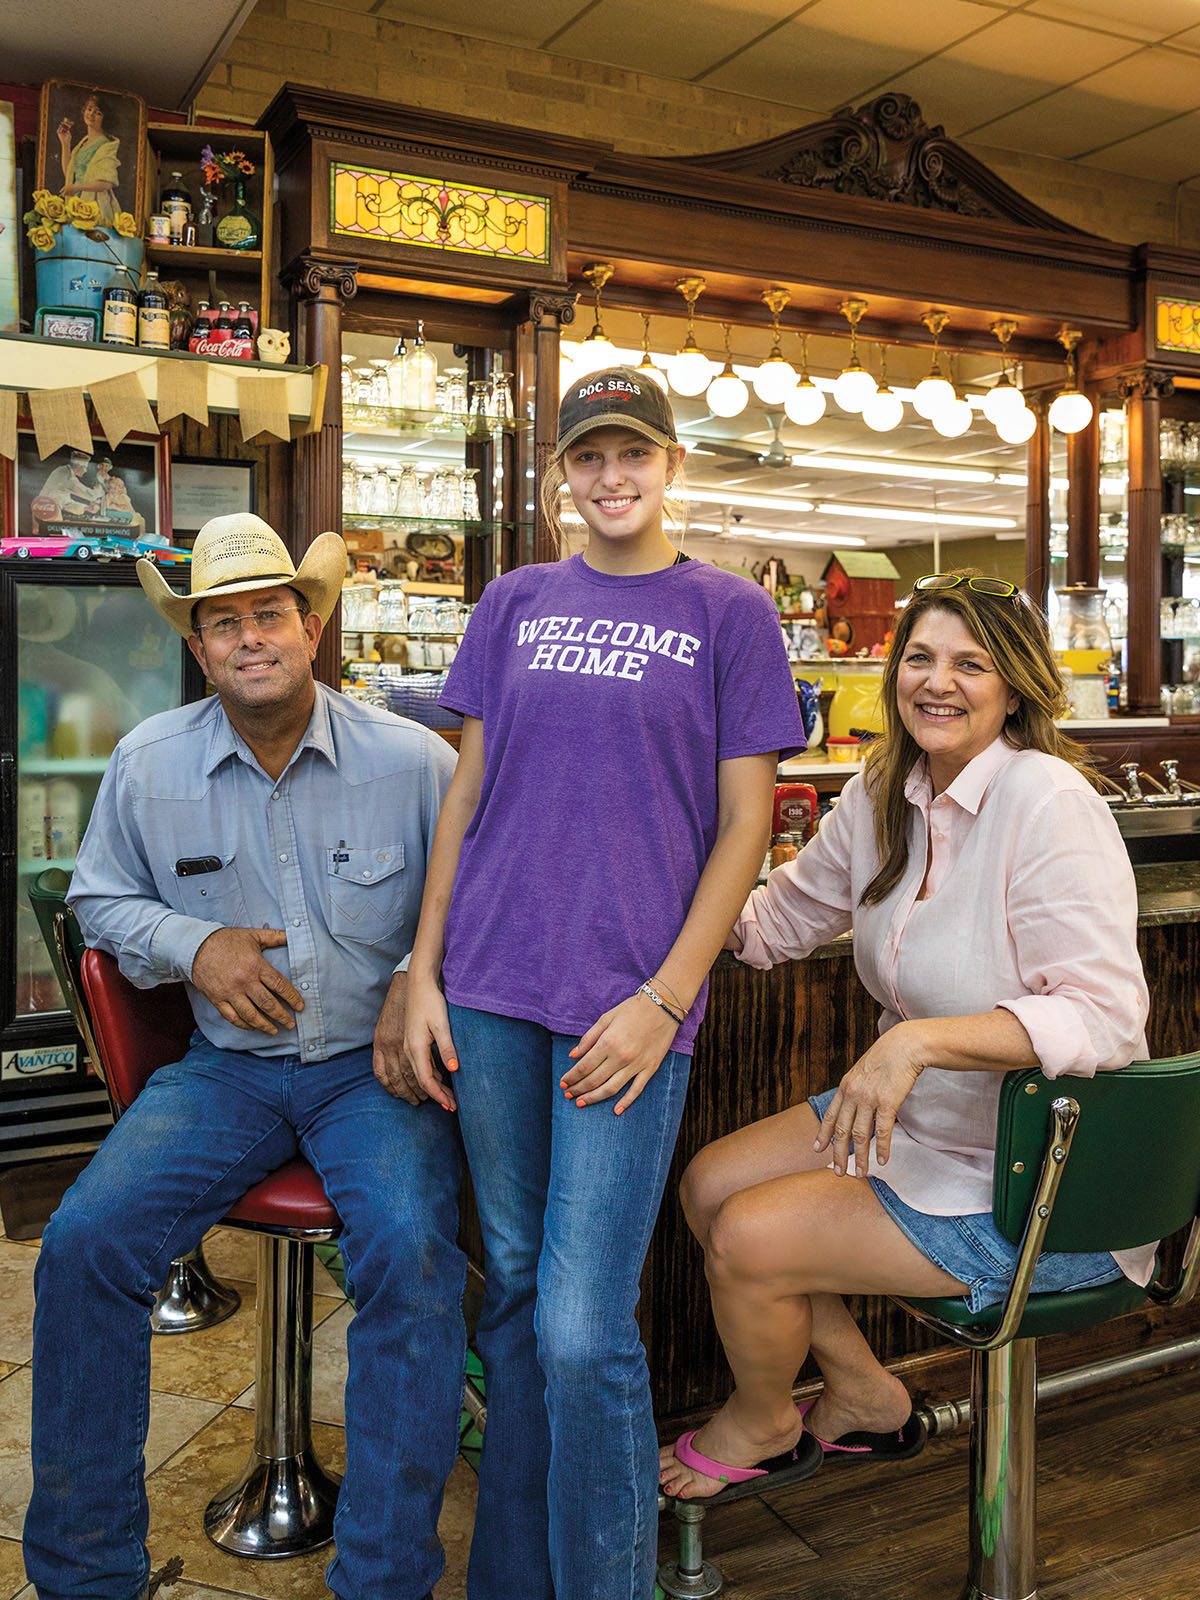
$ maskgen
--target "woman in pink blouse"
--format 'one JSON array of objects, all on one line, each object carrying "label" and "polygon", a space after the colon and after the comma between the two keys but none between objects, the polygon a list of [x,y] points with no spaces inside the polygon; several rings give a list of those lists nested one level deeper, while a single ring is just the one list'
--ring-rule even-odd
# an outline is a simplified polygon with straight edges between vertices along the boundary
[{"label": "woman in pink blouse", "polygon": [[[966,1296],[974,1310],[1003,1299],[1016,1253],[991,1222],[991,1191],[1000,1074],[1037,1066],[1049,1077],[1117,1069],[1144,1053],[1148,996],[1136,947],[1137,892],[1125,848],[1080,749],[1054,726],[1067,704],[1041,612],[1009,583],[960,571],[921,579],[897,626],[882,680],[884,734],[812,842],[752,895],[728,942],[740,959],[759,968],[799,957],[853,927],[857,973],[882,1008],[878,1039],[831,1091],[715,1142],[693,1160],[681,1186],[685,1215],[704,1248],[716,1322],[736,1381],[734,1393],[710,1422],[662,1451],[662,1485],[674,1496],[702,1497],[761,1473],[809,1430],[827,1456],[844,1460],[904,1458],[925,1442],[904,1386],[877,1362],[841,1300],[843,1293]],[[1153,1245],[1117,1254],[1044,1254],[1034,1279],[1035,1290],[1078,1288],[1124,1275],[1145,1284],[1152,1269]],[[790,1398],[796,1373],[811,1350],[826,1380],[817,1400],[799,1414]]]}]

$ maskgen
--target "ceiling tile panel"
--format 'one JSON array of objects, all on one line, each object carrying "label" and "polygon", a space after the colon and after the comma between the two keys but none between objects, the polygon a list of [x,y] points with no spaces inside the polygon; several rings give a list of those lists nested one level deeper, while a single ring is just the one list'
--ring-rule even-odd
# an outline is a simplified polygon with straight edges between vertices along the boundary
[{"label": "ceiling tile panel", "polygon": [[1032,0],[1027,9],[1028,14],[1121,34],[1131,38],[1153,41],[1161,40],[1196,23],[1197,9],[1196,0],[1154,0],[1150,5],[1144,0],[1055,0]]},{"label": "ceiling tile panel", "polygon": [[1081,87],[1111,99],[1158,110],[1164,116],[1173,111],[1200,107],[1200,67],[1194,57],[1163,48],[1147,48],[1132,57],[1091,75]]},{"label": "ceiling tile panel", "polygon": [[900,8],[891,0],[820,0],[799,17],[702,78],[706,86],[830,110],[861,98],[879,80],[901,73],[917,61],[959,39],[997,14],[993,9],[963,0],[916,0]]},{"label": "ceiling tile panel", "polygon": [[[578,19],[555,38],[549,48],[554,52],[640,71],[656,71],[675,79],[690,80],[702,74],[709,66],[761,35],[797,10],[799,0],[693,0],[661,6],[653,13],[653,46],[648,49],[647,10],[644,0],[602,0],[587,10],[577,0]],[[546,28],[541,37],[549,38],[551,30]]]},{"label": "ceiling tile panel", "polygon": [[1157,183],[1174,184],[1200,175],[1200,112],[1193,112],[1085,158],[1081,164],[1138,177],[1150,177]]},{"label": "ceiling tile panel", "polygon": [[553,32],[571,20],[587,0],[506,0],[499,6],[492,0],[387,0],[380,12],[393,20],[407,21],[419,26],[536,48]]},{"label": "ceiling tile panel", "polygon": [[997,147],[1070,160],[1087,150],[1128,138],[1153,126],[1171,112],[1152,106],[1139,105],[1095,93],[1088,87],[1096,80],[1090,78],[1083,86],[1062,90],[986,125],[986,142]]}]

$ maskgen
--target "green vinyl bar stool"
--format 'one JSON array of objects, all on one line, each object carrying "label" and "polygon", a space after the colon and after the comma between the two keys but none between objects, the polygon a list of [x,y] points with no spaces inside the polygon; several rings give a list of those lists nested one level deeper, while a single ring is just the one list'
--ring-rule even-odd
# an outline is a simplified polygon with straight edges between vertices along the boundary
[{"label": "green vinyl bar stool", "polygon": [[[1148,1305],[1175,1306],[1190,1299],[1200,1275],[1200,1052],[1078,1078],[1047,1079],[1037,1070],[1007,1073],[1000,1092],[992,1215],[1001,1233],[1021,1249],[1006,1302],[973,1315],[960,1298],[896,1299],[914,1317],[971,1350],[969,1569],[960,1600],[1036,1600],[1036,1350],[1038,1337],[1094,1326]],[[1152,1284],[1144,1289],[1125,1279],[1079,1291],[1029,1293],[1039,1252],[1121,1250],[1166,1237],[1191,1224],[1182,1264],[1174,1283],[1164,1282],[1161,1255]]]},{"label": "green vinyl bar stool", "polygon": [[[85,946],[79,925],[65,898],[70,884],[70,873],[61,868],[48,868],[37,875],[27,891],[58,981],[89,1058],[103,1081],[103,1068],[80,987],[80,966]],[[241,1294],[212,1275],[201,1244],[171,1263],[167,1278],[157,1294],[150,1318],[153,1332],[163,1334],[195,1332],[213,1326],[232,1316],[241,1304]]]}]

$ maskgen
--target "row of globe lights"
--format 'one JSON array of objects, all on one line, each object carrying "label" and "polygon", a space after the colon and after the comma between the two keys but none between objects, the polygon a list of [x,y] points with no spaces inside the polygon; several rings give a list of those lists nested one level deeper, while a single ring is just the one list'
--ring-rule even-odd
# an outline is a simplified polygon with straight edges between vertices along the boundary
[{"label": "row of globe lights", "polygon": [[[637,368],[666,392],[669,388],[686,397],[703,396],[715,416],[734,417],[746,408],[750,391],[733,367],[729,324],[725,323],[725,364],[719,371],[695,342],[693,309],[706,280],[695,274],[676,283],[688,306],[688,328],[682,345],[663,373],[650,356],[649,316],[643,313],[643,357]],[[807,334],[800,334],[802,350],[800,373],[781,355],[779,315],[791,298],[788,290],[773,285],[761,295],[773,315],[773,348],[752,376],[754,392],[765,405],[782,406],[790,420],[803,427],[817,422],[826,410],[826,397],[807,371]],[[834,401],[846,412],[859,415],[874,432],[891,432],[903,419],[903,402],[887,383],[885,348],[880,344],[881,382],[862,366],[857,353],[857,325],[867,305],[862,299],[847,298],[839,308],[850,325],[851,353],[832,390]],[[933,339],[931,370],[913,392],[912,408],[946,438],[960,437],[971,428],[972,406],[941,372],[938,339],[949,318],[934,308],[921,316]],[[1007,345],[1018,324],[1011,318],[1000,318],[991,326],[1001,345],[1002,375],[984,397],[980,409],[1005,443],[1018,444],[1029,440],[1037,421],[1008,372]],[[1049,408],[1049,423],[1065,435],[1080,431],[1093,417],[1093,403],[1078,389],[1074,352],[1082,334],[1064,326],[1058,336],[1067,354],[1068,383]],[[616,363],[619,355],[602,330],[599,295],[612,274],[611,264],[596,262],[583,269],[596,294],[596,320],[591,333],[578,348],[572,365],[578,376]]]}]

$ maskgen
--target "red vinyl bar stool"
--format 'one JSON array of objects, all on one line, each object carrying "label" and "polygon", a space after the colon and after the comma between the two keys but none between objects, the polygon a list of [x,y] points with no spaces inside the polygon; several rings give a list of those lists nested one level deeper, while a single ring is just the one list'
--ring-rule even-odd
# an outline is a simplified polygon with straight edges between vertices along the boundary
[{"label": "red vinyl bar stool", "polygon": [[[205,1532],[215,1544],[231,1553],[260,1560],[303,1554],[332,1541],[334,1512],[340,1479],[324,1470],[313,1453],[311,1433],[313,1246],[336,1238],[340,1222],[309,1162],[297,1156],[249,1190],[224,1218],[224,1223],[258,1233],[255,1441],[244,1472],[215,1496],[204,1513]],[[87,948],[81,962],[82,989],[100,1059],[117,1111],[127,1109],[155,1070],[184,1056],[195,1023],[183,984],[168,984],[144,991],[127,982],[111,955]]]},{"label": "red vinyl bar stool", "polygon": [[[38,874],[29,887],[29,897],[67,1005],[86,1052],[98,1074],[104,1075],[80,988],[80,964],[85,946],[79,925],[65,898],[72,877],[68,871],[51,867]],[[242,1298],[236,1290],[214,1277],[201,1245],[171,1263],[167,1278],[157,1294],[150,1318],[153,1332],[161,1334],[190,1333],[214,1326],[237,1312]],[[109,1095],[114,1118],[119,1112]]]}]

